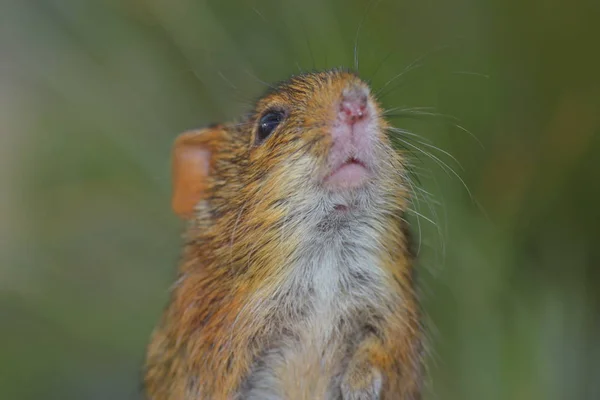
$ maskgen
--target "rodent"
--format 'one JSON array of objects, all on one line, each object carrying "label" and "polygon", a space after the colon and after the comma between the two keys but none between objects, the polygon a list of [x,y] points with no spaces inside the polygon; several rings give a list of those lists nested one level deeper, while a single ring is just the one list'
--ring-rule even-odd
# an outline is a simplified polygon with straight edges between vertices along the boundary
[{"label": "rodent", "polygon": [[393,148],[386,133],[389,126],[368,85],[355,74],[343,69],[297,75],[273,88],[257,102],[251,113],[237,122],[183,133],[176,139],[173,150],[173,210],[187,221],[183,254],[169,304],[151,338],[146,359],[144,385],[148,400],[248,399],[420,399],[423,371],[423,331],[414,280],[414,255],[411,251],[410,232],[404,217],[409,199],[404,156]]}]

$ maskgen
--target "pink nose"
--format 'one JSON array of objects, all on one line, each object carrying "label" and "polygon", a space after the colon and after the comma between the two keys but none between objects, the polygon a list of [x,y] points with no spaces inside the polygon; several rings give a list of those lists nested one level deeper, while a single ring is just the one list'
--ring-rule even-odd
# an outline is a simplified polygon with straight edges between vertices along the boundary
[{"label": "pink nose", "polygon": [[354,87],[344,92],[340,107],[340,111],[343,117],[348,123],[353,124],[365,118],[367,113],[367,95],[363,89],[358,87]]}]

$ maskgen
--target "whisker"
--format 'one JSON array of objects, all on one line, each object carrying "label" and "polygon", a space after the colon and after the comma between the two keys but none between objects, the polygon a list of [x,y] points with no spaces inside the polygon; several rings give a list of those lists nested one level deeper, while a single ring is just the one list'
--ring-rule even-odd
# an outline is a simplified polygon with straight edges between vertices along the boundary
[{"label": "whisker", "polygon": [[457,124],[453,124],[455,127],[465,132],[471,136],[480,146],[482,149],[486,149],[485,148],[483,144],[472,132],[461,125]]},{"label": "whisker", "polygon": [[316,68],[316,64],[309,38],[304,22],[301,22],[301,24],[308,51],[312,62],[312,69],[315,70]]},{"label": "whisker", "polygon": [[469,195],[472,201],[473,199],[472,193],[464,181],[457,172],[442,160],[438,157],[430,153],[425,151],[417,146],[401,138],[397,137],[396,139],[401,141],[407,145],[415,149],[431,159],[439,165],[446,173],[450,173],[456,177],[462,184]]},{"label": "whisker", "polygon": [[434,112],[423,111],[419,110],[428,108],[435,109],[434,107],[415,107],[413,108],[399,108],[387,110],[384,114],[387,118],[407,118],[418,119],[418,117],[430,117],[439,118],[445,120],[455,121],[453,122],[449,122],[450,125],[466,133],[474,139],[482,149],[486,149],[483,144],[470,130],[459,124],[460,119],[452,115]]},{"label": "whisker", "polygon": [[398,74],[391,79],[382,87],[376,92],[377,97],[382,98],[393,92],[394,90],[398,89],[399,86],[392,87],[391,89],[386,92],[383,91],[388,85],[397,79],[414,69],[416,69],[425,66],[420,61],[424,61],[431,56],[451,47],[453,47],[449,45],[443,45],[435,48],[427,52],[416,59],[406,67],[405,67],[403,71]]},{"label": "whisker", "polygon": [[490,79],[491,78],[490,75],[485,74],[471,71],[453,71],[452,74],[461,75],[471,75],[481,77],[486,79]]},{"label": "whisker", "polygon": [[[435,110],[435,108],[433,107],[428,107],[422,106],[424,107],[397,107],[385,110],[382,115],[389,115],[395,112],[399,112],[401,113],[407,111],[410,115],[413,111],[418,112],[422,110]],[[397,114],[400,115],[402,114]]]},{"label": "whisker", "polygon": [[260,79],[256,76],[249,70],[247,69],[243,69],[245,73],[258,82],[268,87],[269,88],[274,90],[275,88],[274,86]]},{"label": "whisker", "polygon": [[[442,250],[441,259],[441,264],[445,263],[446,255],[446,243],[445,239],[448,235],[448,230],[447,232],[448,227],[447,212],[444,199],[443,192],[441,191],[438,179],[434,176],[431,177],[435,185],[438,190],[441,200],[439,203],[439,207],[441,207],[443,218],[443,232],[441,227],[438,228],[438,235],[440,242]],[[436,218],[439,222],[439,219],[436,212]],[[438,256],[436,250],[436,258]]]},{"label": "whisker", "polygon": [[365,21],[372,6],[380,0],[371,0],[368,5],[358,26],[357,31],[355,36],[354,47],[354,69],[358,74],[359,70],[359,57],[358,59],[359,53],[359,39],[361,28]]},{"label": "whisker", "polygon": [[357,73],[359,70],[358,51],[358,41],[359,37],[360,29],[364,20],[364,15],[363,18],[359,24],[355,38],[354,49],[354,69]]},{"label": "whisker", "polygon": [[[421,218],[432,224],[435,228],[441,247],[441,252],[436,246],[434,249],[435,258],[441,257],[443,262],[446,256],[445,232],[447,236],[447,219],[445,205],[435,200],[433,194],[418,185],[413,184],[414,179],[420,182],[420,177],[424,175],[425,170],[428,180],[432,179],[437,183],[436,177],[432,175],[430,169],[422,167],[411,162],[409,157],[404,163],[404,168],[406,172],[405,181],[408,185],[412,194],[410,201],[412,205],[408,210],[410,214],[415,216],[415,223],[417,227],[418,236],[417,255],[421,253],[423,245],[423,227],[421,222]],[[444,219],[441,220],[435,208],[442,207]],[[425,215],[423,204],[425,204],[430,216]],[[408,150],[412,153],[412,149]]]},{"label": "whisker", "polygon": [[415,69],[421,68],[424,65],[420,64],[415,64],[417,65],[410,64],[409,66],[404,69],[398,74],[393,77],[389,80],[379,89],[375,92],[375,96],[379,98],[385,97],[388,93],[382,94],[383,90],[389,85],[397,79],[401,77],[407,73]]},{"label": "whisker", "polygon": [[226,78],[224,74],[219,70],[217,73],[229,86],[235,90],[239,90],[238,89],[228,78]]},{"label": "whisker", "polygon": [[367,81],[367,82],[370,86],[372,82],[376,75],[387,60],[393,53],[394,52],[389,52],[382,60],[378,65],[374,72],[373,72],[371,76]]},{"label": "whisker", "polygon": [[434,205],[441,206],[442,204],[441,202],[434,199],[434,195],[428,191],[421,187],[415,187],[416,190],[420,192],[423,197],[429,199]]},{"label": "whisker", "polygon": [[424,219],[436,227],[438,226],[436,222],[435,222],[429,218],[420,213],[413,209],[410,209],[409,207],[409,211],[419,217]]},{"label": "whisker", "polygon": [[[411,188],[411,192],[414,194],[414,198],[416,202],[416,206],[420,208],[420,204],[418,195],[416,189],[415,185],[413,184],[411,179],[409,175],[408,177],[407,175],[406,180]],[[417,216],[417,218],[418,236],[418,240],[417,255],[419,255],[421,251],[422,237],[422,232],[420,220]]]},{"label": "whisker", "polygon": [[[464,171],[464,169],[458,160],[448,152],[432,144],[418,140],[417,139],[417,143],[421,144],[428,147],[438,151],[446,155],[456,162],[459,167]],[[394,128],[394,132],[405,134],[409,134],[420,138],[420,135],[415,134],[412,132],[399,128]]]},{"label": "whisker", "polygon": [[457,117],[447,114],[433,112],[435,109],[435,107],[411,107],[409,108],[402,108],[390,109],[386,115],[390,115],[396,117],[415,117],[419,116],[430,117],[434,117],[442,119],[447,119],[455,121],[460,121]]},{"label": "whisker", "polygon": [[[408,208],[408,211],[416,217],[415,219],[419,230],[419,239],[421,236],[421,227],[420,218],[423,218],[434,226],[441,245],[441,255],[442,259],[445,259],[446,250],[445,249],[445,243],[443,231],[445,231],[445,224],[444,229],[440,226],[440,222],[435,222],[440,220],[438,214],[435,210],[435,208],[432,204],[432,200],[425,196],[424,195],[423,200],[427,205],[428,209],[432,216],[432,218],[428,218],[421,212],[413,208]],[[439,255],[437,247],[433,247],[436,259]],[[422,246],[425,243],[419,243],[417,254],[418,255]],[[417,198],[419,196],[416,191],[413,195]]]},{"label": "whisker", "polygon": [[428,57],[450,47],[449,45],[444,45],[433,49],[420,56],[412,62],[402,71],[387,82],[376,92],[377,96],[379,97],[382,91],[390,84],[400,77],[414,69],[419,68],[424,65],[419,63],[424,60]]},{"label": "whisker", "polygon": [[418,138],[429,143],[431,143],[431,141],[429,139],[421,137],[421,136],[413,132],[399,128],[395,127],[391,127],[387,129],[395,133],[399,133]]},{"label": "whisker", "polygon": [[252,10],[263,19],[264,22],[268,22],[266,18],[264,16],[257,8],[253,7],[252,6]]}]

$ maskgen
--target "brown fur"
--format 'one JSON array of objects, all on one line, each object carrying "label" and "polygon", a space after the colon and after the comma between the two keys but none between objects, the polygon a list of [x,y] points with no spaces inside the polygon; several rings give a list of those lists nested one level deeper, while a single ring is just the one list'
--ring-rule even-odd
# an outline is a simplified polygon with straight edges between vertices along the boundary
[{"label": "brown fur", "polygon": [[[254,111],[240,123],[213,127],[194,135],[200,146],[204,143],[211,152],[210,169],[185,235],[185,248],[170,303],[152,337],[147,353],[145,385],[148,398],[153,400],[234,399],[243,395],[242,389],[258,360],[290,329],[297,325],[282,324],[277,302],[264,300],[277,298],[279,288],[290,276],[290,260],[301,240],[300,233],[285,230],[285,222],[290,213],[290,197],[304,195],[308,177],[294,163],[301,163],[306,153],[323,163],[331,144],[327,121],[334,119],[334,105],[344,87],[351,83],[362,84],[352,73],[330,71],[293,78],[259,100]],[[359,326],[362,333],[355,343],[332,343],[331,363],[324,360],[324,371],[309,368],[318,357],[307,348],[305,362],[301,361],[293,374],[283,378],[284,399],[321,398],[328,389],[328,382],[336,378],[342,388],[337,393],[353,399],[419,399],[421,383],[421,330],[412,274],[412,262],[403,228],[402,214],[406,207],[408,194],[402,185],[402,156],[392,153],[387,167],[398,169],[386,172],[382,182],[389,187],[389,209],[383,222],[386,234],[378,257],[387,277],[386,286],[390,301],[383,302],[375,310],[366,309],[347,325]],[[286,123],[262,144],[255,145],[256,123],[264,110],[279,106],[288,112]],[[369,392],[376,374],[382,377],[381,397],[370,396]],[[381,140],[387,142],[384,130],[387,125],[378,112],[378,122],[382,128]],[[323,170],[318,163],[312,170],[317,176]],[[336,346],[345,349],[343,355],[336,353]]]}]

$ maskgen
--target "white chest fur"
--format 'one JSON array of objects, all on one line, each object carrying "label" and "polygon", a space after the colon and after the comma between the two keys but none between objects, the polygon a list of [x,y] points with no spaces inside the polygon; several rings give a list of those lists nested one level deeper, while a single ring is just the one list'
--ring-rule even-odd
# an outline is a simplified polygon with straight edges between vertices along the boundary
[{"label": "white chest fur", "polygon": [[282,325],[286,328],[256,365],[249,381],[249,388],[244,398],[251,399],[337,399],[339,395],[339,383],[354,345],[360,336],[366,310],[378,309],[385,297],[384,272],[378,263],[377,254],[377,239],[374,233],[349,229],[333,232],[326,232],[322,235],[309,235],[313,239],[305,241],[299,249],[297,260],[287,281],[280,289],[277,302]]}]

